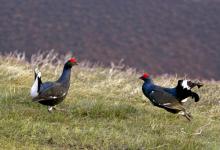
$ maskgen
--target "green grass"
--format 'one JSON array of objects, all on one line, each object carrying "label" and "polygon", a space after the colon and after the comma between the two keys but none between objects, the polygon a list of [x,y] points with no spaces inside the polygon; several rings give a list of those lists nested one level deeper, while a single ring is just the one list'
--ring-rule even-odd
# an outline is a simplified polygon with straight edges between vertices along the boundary
[{"label": "green grass", "polygon": [[[65,112],[59,111],[48,113],[46,107],[32,102],[29,93],[30,88],[33,82],[33,67],[39,63],[43,81],[50,79],[55,80],[59,75],[62,69],[62,61],[58,61],[56,66],[51,63],[54,59],[50,61],[34,58],[32,65],[22,59],[14,56],[0,57],[0,141],[0,148],[3,149],[160,149],[164,150],[169,149],[183,149],[190,150],[213,149],[220,150],[220,83],[212,81],[203,81],[206,85],[197,92],[201,95],[201,101],[197,103],[187,102],[186,107],[193,115],[193,121],[189,122],[183,117],[171,114],[161,109],[154,107],[150,103],[143,95],[141,91],[142,81],[138,80],[139,74],[133,70],[129,69],[122,71],[116,68],[104,68],[96,66],[89,66],[84,63],[72,69],[71,85],[69,93],[65,100],[58,107],[66,110]],[[179,78],[173,77],[166,77],[160,76],[154,78],[155,82],[160,85],[167,86],[174,86]]]}]

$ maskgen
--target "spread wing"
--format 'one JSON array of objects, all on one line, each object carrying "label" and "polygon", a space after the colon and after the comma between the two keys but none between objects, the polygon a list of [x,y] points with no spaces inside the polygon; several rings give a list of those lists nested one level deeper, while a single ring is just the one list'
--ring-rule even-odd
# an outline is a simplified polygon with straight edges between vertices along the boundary
[{"label": "spread wing", "polygon": [[65,87],[63,87],[61,83],[56,83],[58,82],[50,83],[52,82],[48,83],[42,84],[42,86],[40,90],[39,95],[37,97],[33,98],[33,101],[37,102],[46,100],[49,101],[47,100],[52,100],[64,97],[66,96],[66,91],[67,91]]},{"label": "spread wing", "polygon": [[180,111],[185,111],[184,107],[182,105],[176,98],[171,95],[167,93],[162,91],[155,90],[153,91],[149,94],[149,96],[152,102],[153,103],[157,106],[161,107],[167,110],[168,111],[175,113],[179,112]]}]

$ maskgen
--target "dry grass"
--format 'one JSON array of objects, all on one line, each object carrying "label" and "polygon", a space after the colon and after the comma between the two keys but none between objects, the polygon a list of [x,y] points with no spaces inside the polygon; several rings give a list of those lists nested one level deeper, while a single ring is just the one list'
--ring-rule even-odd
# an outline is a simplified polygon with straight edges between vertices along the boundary
[{"label": "dry grass", "polygon": [[[62,57],[58,59],[55,53],[51,53],[47,55],[41,54],[33,56],[31,63],[26,62],[23,55],[13,54],[6,56],[0,56],[0,135],[0,145],[1,149],[164,149],[199,149],[220,149],[220,143],[219,137],[220,129],[220,83],[216,81],[202,81],[206,84],[201,90],[197,91],[201,96],[201,101],[198,103],[189,102],[185,105],[192,113],[194,117],[193,121],[189,123],[183,117],[178,117],[163,110],[152,106],[149,102],[143,95],[141,91],[142,82],[138,80],[139,74],[132,69],[123,69],[122,65],[116,66],[114,65],[110,68],[104,68],[86,63],[82,63],[78,66],[73,68],[70,91],[67,97],[63,103],[58,106],[61,108],[65,108],[67,112],[60,112],[48,113],[46,107],[39,104],[31,102],[29,91],[33,81],[33,68],[38,66],[42,72],[43,80],[55,80],[60,74],[64,62],[69,56]],[[154,78],[156,83],[165,86],[174,86],[179,78],[173,77],[160,76]]]}]

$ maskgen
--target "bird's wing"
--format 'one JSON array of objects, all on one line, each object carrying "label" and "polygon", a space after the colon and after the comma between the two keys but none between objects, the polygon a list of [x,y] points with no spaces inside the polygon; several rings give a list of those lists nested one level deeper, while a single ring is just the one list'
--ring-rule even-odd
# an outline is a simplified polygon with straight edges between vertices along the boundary
[{"label": "bird's wing", "polygon": [[66,94],[66,88],[63,87],[61,83],[53,82],[55,83],[49,83],[46,85],[42,85],[42,89],[40,91],[39,95],[32,100],[37,102],[46,100],[48,101],[49,100],[53,100],[55,99],[64,97]]},{"label": "bird's wing", "polygon": [[149,94],[151,101],[152,99],[152,102],[161,107],[173,110],[180,111],[185,111],[185,110],[181,103],[173,96],[163,91],[155,90],[154,90]]},{"label": "bird's wing", "polygon": [[54,86],[54,82],[46,82],[41,84],[40,83],[40,88],[39,93],[41,93],[41,92],[46,90]]}]

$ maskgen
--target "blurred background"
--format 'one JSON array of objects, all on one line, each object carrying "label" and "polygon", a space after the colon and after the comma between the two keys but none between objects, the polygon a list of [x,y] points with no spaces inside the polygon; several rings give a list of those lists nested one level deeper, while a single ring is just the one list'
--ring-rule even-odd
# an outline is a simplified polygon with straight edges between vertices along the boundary
[{"label": "blurred background", "polygon": [[41,51],[47,51],[53,49],[61,54],[72,52],[80,60],[87,60],[93,63],[101,63],[107,66],[112,62],[117,63],[123,59],[123,63],[140,71],[146,71],[153,75],[168,74],[177,74],[182,76],[186,75],[193,78],[213,79],[220,80],[220,0],[122,0],[24,0],[0,0],[0,53],[7,53],[14,51],[25,52],[28,59],[34,53]]}]

